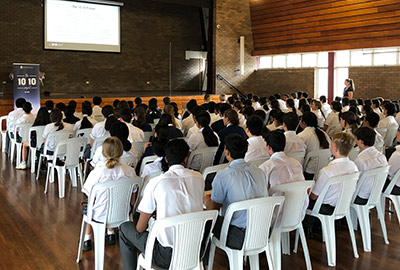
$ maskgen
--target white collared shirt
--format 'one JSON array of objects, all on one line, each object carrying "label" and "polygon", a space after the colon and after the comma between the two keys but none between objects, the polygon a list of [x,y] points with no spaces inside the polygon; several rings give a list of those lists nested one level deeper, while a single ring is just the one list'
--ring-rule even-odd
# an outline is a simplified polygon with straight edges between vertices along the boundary
[{"label": "white collared shirt", "polygon": [[286,111],[287,109],[286,102],[281,99],[278,99],[279,104],[280,108],[282,111]]},{"label": "white collared shirt", "polygon": [[104,120],[104,121],[96,123],[93,128],[90,134],[90,136],[93,140],[97,138],[106,136],[110,136],[110,134],[109,132],[105,130],[105,124],[106,120]]},{"label": "white collared shirt", "polygon": [[210,119],[211,117],[210,122],[210,126],[215,122],[219,120],[220,118],[220,116],[215,114],[216,113],[210,113]]},{"label": "white collared shirt", "polygon": [[193,135],[191,134],[194,134],[198,132],[199,130],[199,129],[196,124],[190,128],[187,133],[186,137],[189,138]]},{"label": "white collared shirt", "polygon": [[283,134],[285,134],[286,140],[286,144],[284,150],[285,153],[288,154],[294,152],[305,152],[307,147],[303,140],[298,137],[295,131],[287,131]]},{"label": "white collared shirt", "polygon": [[[45,126],[43,134],[43,138],[46,139],[49,134],[57,131],[58,127],[55,126],[55,123],[50,123]],[[48,146],[47,150],[52,151],[56,150],[55,149],[55,137],[50,137],[49,139]],[[63,122],[63,124],[64,128],[60,130],[73,130],[73,125],[66,123]]]},{"label": "white collared shirt", "polygon": [[100,106],[96,105],[94,106],[93,106],[92,110],[92,114],[94,117],[99,116],[103,116],[102,113],[102,108]]},{"label": "white collared shirt", "polygon": [[182,120],[182,127],[184,130],[184,136],[186,136],[187,135],[190,128],[194,126],[195,126],[195,122],[194,121],[193,116],[191,113],[189,116]]},{"label": "white collared shirt", "polygon": [[[398,145],[397,147],[396,145],[396,150],[391,156],[388,162],[389,166],[390,165],[388,178],[391,180],[400,168],[400,145]],[[396,186],[400,187],[400,178],[396,184]]]},{"label": "white collared shirt", "polygon": [[[92,117],[87,115],[83,115],[83,119],[84,117],[88,117],[87,118],[94,128],[95,124],[96,126],[97,121],[93,118]],[[73,130],[76,131],[80,129],[81,125],[81,124],[83,120],[81,120],[77,121],[74,125],[74,126]]]},{"label": "white collared shirt", "polygon": [[154,160],[154,162],[146,164],[144,167],[143,171],[141,175],[142,178],[144,179],[146,176],[156,172],[161,172],[162,170],[162,164],[161,162],[163,157],[158,157],[158,158]]},{"label": "white collared shirt", "polygon": [[17,109],[9,113],[7,119],[7,130],[10,132],[14,132],[15,127],[16,123],[17,120],[23,116],[24,112],[22,108],[17,108]]},{"label": "white collared shirt", "polygon": [[[144,190],[143,197],[138,207],[138,211],[151,214],[156,210],[157,220],[164,218],[192,212],[201,211],[203,210],[203,205],[204,189],[205,185],[204,180],[201,174],[192,170],[185,168],[181,165],[173,165],[163,174],[150,180]],[[163,247],[173,247],[173,231],[169,228],[164,231],[160,231],[157,237],[158,240]]]},{"label": "white collared shirt", "polygon": [[260,103],[258,102],[254,102],[253,101],[252,106],[254,109],[255,110],[256,110],[261,107]]},{"label": "white collared shirt", "polygon": [[130,123],[124,123],[128,126],[129,132],[128,140],[132,143],[133,142],[142,142],[144,139],[144,132],[140,129],[134,126]]},{"label": "white collared shirt", "polygon": [[[29,113],[30,114],[25,113],[21,116],[23,117],[18,118],[15,124],[15,126],[23,124],[33,124],[35,120],[35,116],[33,114]],[[17,131],[20,137],[23,137],[23,131],[22,129],[18,129]]]},{"label": "white collared shirt", "polygon": [[317,117],[318,123],[318,125],[321,129],[324,125],[325,121],[325,119],[322,114],[320,110],[312,110],[312,111]]},{"label": "white collared shirt", "polygon": [[[102,151],[102,145],[100,145],[96,150],[90,163],[93,167],[104,166],[105,166],[105,164],[106,158],[103,156]],[[133,158],[133,164],[137,164],[138,156],[138,154],[135,148],[131,148],[131,150],[127,151],[123,151],[121,158]],[[130,164],[125,164],[128,165]]]},{"label": "white collared shirt", "polygon": [[[355,162],[360,172],[366,172],[366,171],[386,166],[388,165],[385,155],[380,152],[374,147],[369,147],[360,152]],[[374,180],[374,176],[372,176],[367,178],[364,183],[361,187],[359,191],[358,196],[363,199],[368,199],[370,195],[373,186]]]},{"label": "white collared shirt", "polygon": [[248,144],[248,149],[245,155],[244,159],[246,162],[259,159],[265,158],[269,158],[270,156],[267,151],[266,147],[266,143],[262,136],[255,136],[247,139],[249,146]]},{"label": "white collared shirt", "polygon": [[332,111],[332,110],[329,104],[327,103],[323,103],[322,106],[322,108],[321,108],[323,112],[325,117],[327,117]]},{"label": "white collared shirt", "polygon": [[337,133],[341,132],[342,130],[342,128],[339,121],[339,112],[332,111],[327,117],[325,121],[325,125],[329,126],[328,127],[326,131],[329,136],[330,137],[331,137]]},{"label": "white collared shirt", "polygon": [[396,120],[394,116],[388,116],[380,120],[378,124],[378,128],[389,127],[390,127],[394,126],[398,128],[399,126],[399,125]]},{"label": "white collared shirt", "polygon": [[[330,178],[354,173],[358,172],[358,169],[354,162],[347,157],[345,158],[339,158],[334,160],[330,162],[327,166],[320,170],[318,178],[312,190],[315,195],[319,196],[321,192],[327,183]],[[327,190],[326,195],[323,201],[323,204],[328,204],[335,207],[340,193],[340,184],[334,184]]]},{"label": "white collared shirt", "polygon": [[[193,133],[192,133],[187,142],[189,146],[191,152],[201,149],[207,148],[208,146],[205,142],[202,132],[204,128],[198,129],[197,127],[197,131]],[[195,170],[199,170],[201,166],[201,158],[199,155],[195,155],[197,156],[194,156],[192,162],[187,167]],[[214,134],[217,138],[219,142],[219,139],[218,135],[214,131]]]},{"label": "white collared shirt", "polygon": [[376,134],[374,147],[379,151],[382,152],[383,150],[384,142],[384,138],[380,133],[375,130],[377,129],[374,129]]}]

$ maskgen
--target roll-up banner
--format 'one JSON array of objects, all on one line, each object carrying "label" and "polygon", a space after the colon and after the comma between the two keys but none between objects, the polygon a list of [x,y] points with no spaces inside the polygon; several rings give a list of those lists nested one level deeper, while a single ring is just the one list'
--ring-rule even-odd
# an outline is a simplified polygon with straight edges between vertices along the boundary
[{"label": "roll-up banner", "polygon": [[14,81],[13,85],[14,103],[15,108],[15,101],[19,98],[23,98],[31,103],[33,108],[32,113],[36,114],[40,107],[40,82],[39,78],[40,66],[39,64],[28,64],[14,63],[13,65]]}]

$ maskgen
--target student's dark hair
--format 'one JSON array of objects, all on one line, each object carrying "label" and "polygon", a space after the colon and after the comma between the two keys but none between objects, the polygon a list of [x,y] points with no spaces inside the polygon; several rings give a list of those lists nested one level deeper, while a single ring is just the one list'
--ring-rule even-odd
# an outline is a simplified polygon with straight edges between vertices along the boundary
[{"label": "student's dark hair", "polygon": [[332,101],[332,106],[333,110],[337,112],[341,112],[342,108],[342,106],[340,102],[336,101]]},{"label": "student's dark hair", "polygon": [[167,139],[168,141],[169,137],[169,133],[170,127],[169,128],[168,124],[162,123],[159,122],[156,126],[155,128],[155,132],[159,138]]},{"label": "student's dark hair", "polygon": [[98,96],[94,96],[92,100],[94,105],[100,105],[102,102],[102,98]]},{"label": "student's dark hair", "polygon": [[[358,118],[361,114],[358,108],[359,107],[354,106],[350,106],[349,111],[354,113]],[[359,124],[359,121],[356,122]]]},{"label": "student's dark hair", "polygon": [[164,172],[168,171],[169,167],[168,164],[165,159],[165,149],[167,144],[169,140],[167,139],[162,138],[158,137],[155,137],[152,141],[152,147],[153,153],[159,157],[162,157],[161,164],[162,171]]},{"label": "student's dark hair", "polygon": [[47,100],[45,103],[45,108],[49,111],[53,110],[54,106],[54,102],[51,100]]},{"label": "student's dark hair", "polygon": [[110,135],[119,138],[122,143],[124,152],[125,151],[130,151],[132,147],[132,144],[128,141],[129,133],[129,129],[127,125],[126,124],[119,121],[118,121],[114,123],[113,123],[110,128]]},{"label": "student's dark hair", "polygon": [[229,122],[233,125],[238,125],[239,123],[238,113],[232,109],[231,109],[224,111],[224,117],[228,118]]},{"label": "student's dark hair", "polygon": [[136,121],[135,123],[137,127],[142,127],[146,122],[146,113],[144,108],[142,107],[144,106],[137,106],[134,111],[134,113],[136,117]]},{"label": "student's dark hair", "polygon": [[129,108],[126,108],[122,109],[119,113],[119,115],[125,122],[130,123],[132,119],[132,114],[130,109]]},{"label": "student's dark hair", "polygon": [[172,105],[174,108],[174,115],[177,119],[179,115],[179,112],[178,107],[176,102],[171,102],[170,105]]},{"label": "student's dark hair", "polygon": [[263,121],[264,123],[266,120],[266,114],[264,110],[255,110],[254,115],[259,116]]},{"label": "student's dark hair", "polygon": [[255,110],[254,109],[252,106],[248,106],[244,108],[243,113],[243,114],[247,120],[250,116],[254,115]]},{"label": "student's dark hair", "polygon": [[195,99],[191,99],[186,105],[187,110],[191,113],[192,113],[193,108],[197,106],[197,101]]},{"label": "student's dark hair", "polygon": [[363,109],[365,112],[365,113],[374,112],[371,106],[369,105],[365,105],[364,104]]},{"label": "student's dark hair", "polygon": [[298,126],[299,122],[299,118],[297,114],[292,112],[291,112],[284,114],[283,118],[283,122],[286,126],[289,131],[295,131]]},{"label": "student's dark hair", "polygon": [[386,110],[388,116],[393,116],[396,112],[396,108],[394,104],[390,102],[388,104],[387,102],[384,106],[384,107]]},{"label": "student's dark hair", "polygon": [[64,127],[64,125],[62,121],[62,113],[60,109],[56,108],[54,109],[53,109],[50,115],[50,119],[52,123],[55,123],[55,126],[59,128],[55,131],[59,131],[63,129]]},{"label": "student's dark hair", "polygon": [[302,116],[302,121],[309,127],[314,127],[316,135],[317,135],[321,149],[325,149],[329,148],[329,143],[326,137],[324,132],[318,127],[318,121],[317,117],[314,113],[310,112],[305,112]]},{"label": "student's dark hair", "polygon": [[243,110],[243,106],[241,101],[236,101],[233,103],[233,107],[238,109],[239,113],[240,112]]},{"label": "student's dark hair", "polygon": [[137,106],[142,104],[142,99],[140,97],[136,97],[134,101],[136,105]]},{"label": "student's dark hair", "polygon": [[280,124],[284,123],[283,122],[283,117],[284,113],[282,111],[275,109],[271,110],[271,111],[269,116],[273,118]]},{"label": "student's dark hair", "polygon": [[244,106],[252,106],[252,101],[248,99],[243,101]]},{"label": "student's dark hair", "polygon": [[341,100],[342,98],[338,96],[336,96],[335,99],[335,101],[340,102],[341,102]]},{"label": "student's dark hair", "polygon": [[297,99],[298,95],[296,92],[294,92],[290,94],[291,97],[295,99]]},{"label": "student's dark hair", "polygon": [[372,128],[376,128],[380,120],[380,118],[378,114],[372,111],[373,112],[370,112],[366,113],[365,120],[366,121],[368,122],[370,127]]},{"label": "student's dark hair", "polygon": [[248,93],[250,94],[247,94],[247,99],[251,100],[253,98],[253,94],[252,93]]},{"label": "student's dark hair", "polygon": [[287,106],[293,110],[291,111],[297,115],[297,111],[295,107],[295,103],[293,99],[287,99],[286,102]]},{"label": "student's dark hair", "polygon": [[170,104],[171,102],[171,101],[170,97],[164,97],[163,99],[163,103],[166,105]]},{"label": "student's dark hair", "polygon": [[265,97],[261,97],[260,100],[260,105],[265,106],[263,105],[267,104],[267,98]]},{"label": "student's dark hair", "polygon": [[253,96],[253,100],[256,102],[258,102],[260,98],[258,97],[260,96],[254,95]]},{"label": "student's dark hair", "polygon": [[103,107],[101,111],[103,116],[106,118],[107,118],[111,115],[114,114],[114,110],[112,106],[111,105],[107,105]]},{"label": "student's dark hair", "polygon": [[357,101],[358,100],[353,99],[349,100],[349,106],[357,106],[358,104],[357,105]]},{"label": "student's dark hair", "polygon": [[117,107],[120,102],[120,100],[119,99],[115,99],[113,102],[113,106],[116,110],[117,108]]},{"label": "student's dark hair", "polygon": [[308,105],[308,101],[304,98],[301,98],[299,101],[299,104],[298,107],[300,111],[304,105]]},{"label": "student's dark hair", "polygon": [[129,109],[131,112],[131,110],[127,102],[128,101],[122,100],[118,103],[117,108],[117,109],[119,112],[125,109]]},{"label": "student's dark hair", "polygon": [[75,108],[73,106],[69,105],[68,105],[65,110],[65,116],[67,117],[71,117],[73,116],[75,112]]},{"label": "student's dark hair", "polygon": [[297,94],[297,98],[300,99],[303,97],[303,92],[302,91],[298,91]]},{"label": "student's dark hair", "polygon": [[306,104],[303,104],[300,109],[303,114],[306,112],[311,112],[311,108],[310,105]]},{"label": "student's dark hair", "polygon": [[93,128],[93,124],[90,122],[87,116],[88,116],[90,116],[92,114],[92,110],[91,106],[83,105],[82,103],[82,112],[84,115],[88,115],[83,117],[80,128],[79,129]]},{"label": "student's dark hair", "polygon": [[286,138],[283,132],[276,130],[270,132],[265,134],[264,139],[266,142],[268,146],[270,146],[275,153],[284,151],[284,150],[286,143]]},{"label": "student's dark hair", "polygon": [[167,125],[172,124],[172,118],[170,114],[165,113],[163,114],[162,114],[159,120],[160,125],[161,124],[163,124]]},{"label": "student's dark hair", "polygon": [[29,102],[25,102],[22,107],[24,112],[29,114],[32,110],[32,104]]},{"label": "student's dark hair", "polygon": [[64,112],[66,108],[66,107],[65,103],[61,102],[60,102],[56,104],[56,109],[57,107],[60,111]]},{"label": "student's dark hair", "polygon": [[18,108],[22,108],[24,103],[27,101],[23,98],[18,98],[15,103],[16,107]]},{"label": "student's dark hair", "polygon": [[305,99],[306,99],[310,96],[309,95],[307,92],[302,92],[304,93],[302,94]]},{"label": "student's dark hair", "polygon": [[149,107],[150,111],[156,111],[157,109],[157,99],[155,98],[151,98],[149,101]]},{"label": "student's dark hair", "polygon": [[134,107],[133,101],[129,101],[131,100],[127,101],[129,108],[132,110]]},{"label": "student's dark hair", "polygon": [[106,119],[105,124],[105,129],[106,131],[110,131],[111,126],[115,123],[120,121],[113,115],[111,115]]},{"label": "student's dark hair", "polygon": [[370,99],[366,99],[364,102],[364,105],[367,105],[372,107],[372,101]]},{"label": "student's dark hair", "polygon": [[165,153],[167,161],[169,165],[169,166],[182,164],[188,155],[189,151],[189,147],[187,143],[182,139],[171,139],[167,144],[165,149]]},{"label": "student's dark hair", "polygon": [[323,96],[320,96],[319,100],[324,103],[327,101],[325,100],[327,100],[325,95],[321,95]]},{"label": "student's dark hair", "polygon": [[349,98],[347,97],[343,97],[342,100],[342,106],[344,107],[349,105]]},{"label": "student's dark hair", "polygon": [[276,100],[275,96],[269,96],[268,99],[271,103],[273,100]]},{"label": "student's dark hair", "polygon": [[271,107],[271,109],[281,110],[280,105],[278,101],[279,100],[272,100],[270,105]]},{"label": "student's dark hair", "polygon": [[230,98],[229,96],[227,100],[230,105],[233,105],[235,101],[233,97],[231,96]]},{"label": "student's dark hair", "polygon": [[208,147],[213,147],[218,146],[218,138],[210,127],[209,125],[210,123],[210,116],[208,112],[204,111],[198,111],[194,116],[194,117],[201,127],[203,128],[202,133],[204,140]]},{"label": "student's dark hair", "polygon": [[222,116],[223,116],[226,110],[229,110],[233,108],[228,104],[226,103],[220,103],[218,107],[218,109]]},{"label": "student's dark hair", "polygon": [[75,110],[77,106],[77,102],[74,100],[70,100],[68,104],[68,106],[72,106]]},{"label": "student's dark hair", "polygon": [[36,118],[32,126],[44,126],[50,123],[50,115],[46,107],[41,107],[38,111]]},{"label": "student's dark hair", "polygon": [[274,97],[277,99],[281,99],[281,95],[279,93],[275,93],[277,94],[274,94]]},{"label": "student's dark hair", "polygon": [[208,111],[210,114],[215,112],[216,103],[212,101],[211,100],[208,104]]},{"label": "student's dark hair", "polygon": [[382,110],[380,106],[381,104],[379,99],[372,99],[372,104],[376,106],[375,107],[379,108],[379,109],[382,113]]},{"label": "student's dark hair", "polygon": [[264,124],[264,122],[259,116],[255,115],[254,115],[252,116],[251,116],[247,119],[246,124],[247,129],[249,129],[250,133],[254,136],[260,136],[262,132],[262,128]]},{"label": "student's dark hair", "polygon": [[354,135],[356,136],[358,140],[362,140],[364,145],[367,146],[374,146],[375,143],[376,131],[369,127],[361,127],[356,131]]},{"label": "student's dark hair", "polygon": [[339,119],[343,119],[345,122],[347,126],[348,124],[351,128],[353,135],[358,128],[358,124],[360,120],[359,119],[353,112],[349,111],[345,112],[340,112],[339,115]]},{"label": "student's dark hair", "polygon": [[248,143],[246,139],[245,139],[241,136],[237,134],[231,134],[225,137],[225,145],[226,149],[230,152],[230,154],[233,159],[239,159],[244,158],[246,153],[248,149]]}]

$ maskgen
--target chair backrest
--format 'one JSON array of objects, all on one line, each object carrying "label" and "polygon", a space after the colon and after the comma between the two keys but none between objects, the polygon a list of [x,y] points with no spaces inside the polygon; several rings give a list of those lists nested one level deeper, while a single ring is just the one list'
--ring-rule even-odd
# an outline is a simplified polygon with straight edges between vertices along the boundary
[{"label": "chair backrest", "polygon": [[148,142],[144,141],[142,142],[132,142],[132,144],[131,142],[133,149],[134,147],[138,154],[138,156],[140,159],[143,154],[145,149],[144,150],[144,145]]},{"label": "chair backrest", "polygon": [[94,118],[97,122],[101,122],[105,120],[104,116],[102,115],[95,115]]},{"label": "chair backrest", "polygon": [[[383,167],[374,169],[364,172],[360,175],[360,178],[357,184],[355,193],[354,193],[352,201],[354,201],[360,190],[362,186],[366,184],[371,185],[372,189],[367,203],[369,205],[375,205],[380,201],[381,197],[382,190],[388,175],[389,169],[390,166],[387,166]],[[373,181],[373,183],[368,183],[366,182],[371,182],[369,181]]]},{"label": "chair backrest", "polygon": [[[146,265],[151,265],[154,244],[158,234],[160,231],[164,231],[168,228],[171,228],[173,232],[173,247],[170,269],[200,269],[201,259],[202,256],[201,251],[203,236],[207,239],[206,243],[208,243],[210,233],[216,222],[218,211],[214,210],[209,211],[203,211],[184,214],[158,220],[153,223],[148,238],[145,253],[145,257]],[[206,228],[206,224],[210,222],[212,223],[211,229],[206,236],[204,236]]]},{"label": "chair backrest", "polygon": [[149,142],[151,135],[152,137],[154,133],[151,131],[146,131],[148,132],[144,132],[144,137],[143,141],[145,142]]},{"label": "chair backrest", "polygon": [[91,139],[90,134],[92,130],[92,128],[88,128],[86,129],[81,129],[76,131],[76,137],[79,138],[85,138],[87,142],[87,144],[90,143]]},{"label": "chair backrest", "polygon": [[386,196],[391,195],[391,192],[398,181],[399,181],[400,177],[400,170],[398,170],[395,174],[390,181],[389,185],[386,188],[383,192]]},{"label": "chair backrest", "polygon": [[133,156],[125,157],[121,157],[120,159],[120,163],[131,167],[135,167],[137,164],[137,159],[136,155],[131,155]]},{"label": "chair backrest", "polygon": [[257,160],[253,160],[246,162],[250,165],[252,165],[257,167],[264,163],[265,161],[269,160],[269,157],[263,157],[265,158],[255,159]]},{"label": "chair backrest", "polygon": [[29,137],[29,130],[33,123],[26,123],[24,124],[19,124],[15,126],[15,133],[16,135],[18,131],[18,135],[22,138],[21,141],[23,143],[27,141],[28,141]]},{"label": "chair backrest", "polygon": [[54,138],[54,144],[56,148],[57,146],[57,144],[62,141],[64,141],[74,136],[74,131],[72,130],[59,130],[61,131],[56,131],[48,134],[46,140],[44,147],[44,151],[43,153],[47,154],[48,146],[49,141],[50,143],[50,138]]},{"label": "chair backrest", "polygon": [[143,196],[145,188],[150,180],[164,173],[161,171],[157,171],[159,172],[154,172],[144,177],[143,180],[142,187],[139,193],[138,199],[136,201],[135,205],[140,202]]},{"label": "chair backrest", "polygon": [[[221,230],[220,242],[226,246],[229,227],[234,213],[238,211],[246,210],[247,216],[246,232],[242,249],[247,255],[257,254],[265,250],[265,248],[268,244],[270,228],[276,225],[271,223],[274,216],[274,212],[279,214],[281,211],[281,207],[285,198],[282,196],[275,196],[273,197],[266,197],[253,199],[237,202],[230,204],[226,212]],[[278,212],[274,211],[278,206]],[[277,218],[275,220],[276,223]]]},{"label": "chair backrest", "polygon": [[58,142],[58,143],[54,152],[54,155],[58,157],[62,155],[65,156],[65,165],[64,165],[66,168],[76,166],[79,164],[79,159],[82,145],[86,145],[86,139],[84,138],[71,138],[66,140]]},{"label": "chair backrest", "polygon": [[[41,146],[43,142],[43,134],[45,127],[46,126],[36,126],[34,127],[30,127],[29,132],[29,146],[33,148],[39,149]],[[33,137],[35,133],[35,140]]]},{"label": "chair backrest", "polygon": [[304,169],[310,161],[310,159],[315,158],[317,159],[317,166],[314,175],[314,180],[317,179],[319,171],[324,167],[328,165],[331,160],[331,156],[332,156],[330,149],[321,149],[319,150],[311,151],[306,154],[304,164]]},{"label": "chair backrest", "polygon": [[93,210],[93,206],[96,198],[95,197],[96,193],[99,192],[105,191],[107,195],[106,214],[106,226],[109,228],[113,228],[117,227],[124,222],[129,221],[130,202],[134,186],[136,185],[138,188],[138,192],[140,192],[142,184],[142,180],[139,176],[134,178],[123,178],[115,180],[97,184],[92,187],[88,200],[88,209],[87,214],[88,220],[92,220]]},{"label": "chair backrest", "polygon": [[306,153],[305,151],[295,151],[297,152],[292,152],[287,154],[287,156],[288,156],[295,159],[302,165],[304,164],[304,161]]},{"label": "chair backrest", "polygon": [[376,128],[376,132],[377,132],[384,138],[385,138],[387,131],[387,127],[378,127],[380,128]]},{"label": "chair backrest", "polygon": [[332,185],[339,184],[340,186],[340,193],[336,205],[333,215],[339,217],[344,217],[349,210],[356,187],[358,179],[359,179],[360,173],[356,172],[358,173],[349,174],[330,178],[325,186],[322,190],[312,210],[315,213],[319,213],[322,204],[326,194],[328,190]]},{"label": "chair backrest", "polygon": [[99,137],[94,140],[91,151],[90,158],[91,159],[93,159],[93,157],[98,147],[100,147],[103,143],[109,136],[101,136],[103,137]]},{"label": "chair backrest", "polygon": [[226,164],[223,164],[212,166],[205,168],[202,174],[204,179],[206,179],[207,175],[211,174],[212,173],[216,173],[226,168],[227,166],[228,168],[229,163],[224,163]]},{"label": "chair backrest", "polygon": [[[7,130],[7,120],[8,116],[6,114],[5,116],[1,116],[0,119],[0,125],[1,133],[5,134]],[[6,128],[4,129],[3,130],[3,125]]]},{"label": "chair backrest", "polygon": [[349,158],[350,160],[355,161],[358,156],[359,152],[360,154],[360,148],[358,147],[356,147],[352,149],[349,154]]},{"label": "chair backrest", "polygon": [[192,152],[191,153],[188,159],[188,160],[187,164],[191,164],[194,158],[195,157],[200,156],[200,161],[201,159],[199,171],[201,174],[205,168],[211,166],[213,163],[215,155],[218,149],[218,147],[204,147],[206,148],[199,149]]},{"label": "chair backrest", "polygon": [[384,138],[385,145],[388,147],[391,147],[393,145],[394,139],[395,139],[398,128],[398,126],[390,126],[388,127],[387,128],[387,132],[385,137]]},{"label": "chair backrest", "polygon": [[140,169],[140,174],[138,175],[142,175],[145,165],[151,163],[155,161],[158,157],[157,155],[151,155],[153,156],[148,156],[143,158]]},{"label": "chair backrest", "polygon": [[281,227],[282,231],[291,231],[297,228],[302,221],[305,201],[308,196],[308,189],[312,188],[314,184],[313,180],[309,181],[298,181],[275,186],[269,189],[269,195],[276,194],[282,194],[282,196],[285,196],[285,200],[283,208],[283,213]]}]

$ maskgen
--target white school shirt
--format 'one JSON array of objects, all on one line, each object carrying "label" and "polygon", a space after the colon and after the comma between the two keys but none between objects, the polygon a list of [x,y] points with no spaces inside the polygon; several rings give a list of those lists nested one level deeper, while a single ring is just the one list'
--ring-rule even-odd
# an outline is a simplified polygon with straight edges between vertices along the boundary
[{"label": "white school shirt", "polygon": [[[48,135],[49,134],[57,131],[58,127],[55,126],[55,123],[50,123],[45,126],[43,134],[43,139],[46,139]],[[49,140],[50,140],[48,143],[48,149],[46,150],[53,151],[55,150],[55,139],[54,137],[50,137]],[[73,125],[67,123],[63,123],[64,127],[62,130],[73,130]]]},{"label": "white school shirt", "polygon": [[239,122],[239,126],[240,126],[245,129],[246,125],[246,121],[245,116],[241,113],[238,112]]},{"label": "white school shirt", "polygon": [[16,123],[17,120],[22,117],[25,112],[24,112],[22,108],[17,108],[17,109],[9,113],[7,119],[7,130],[10,132],[14,132],[15,127]]},{"label": "white school shirt", "polygon": [[253,101],[252,106],[254,109],[255,110],[256,110],[261,107],[260,103],[258,102],[254,102]]},{"label": "white school shirt", "polygon": [[[358,172],[358,169],[354,162],[347,157],[345,158],[341,158],[335,159],[328,164],[327,166],[320,170],[318,178],[312,190],[315,195],[319,196],[330,178],[345,175],[354,173]],[[328,204],[332,206],[336,206],[340,191],[340,184],[334,184],[327,190],[326,195],[323,201],[323,204]]]},{"label": "white school shirt", "polygon": [[[97,121],[91,117],[90,117],[87,115],[83,115],[84,118],[86,116],[89,121],[92,125],[94,127],[96,125]],[[77,121],[74,125],[73,131],[74,130],[75,131],[79,130],[81,126],[82,120]]]},{"label": "white school shirt", "polygon": [[[105,166],[105,164],[106,158],[103,156],[102,151],[102,145],[100,145],[96,150],[92,160],[90,163],[93,167],[104,166]],[[127,151],[123,151],[121,158],[134,158],[133,163],[136,164],[137,164],[138,156],[138,154],[135,148],[131,148],[131,150]]]},{"label": "white school shirt", "polygon": [[[21,116],[23,117],[18,118],[15,124],[15,126],[23,124],[30,124],[34,123],[35,119],[35,117],[34,115],[30,113],[30,114],[25,113]],[[18,129],[17,132],[18,132],[20,137],[23,137],[23,133],[22,129]]]},{"label": "white school shirt", "polygon": [[321,109],[324,114],[325,118],[326,117],[332,112],[332,110],[329,104],[328,103],[324,103],[323,102],[322,107]]},{"label": "white school shirt", "polygon": [[384,138],[380,133],[375,130],[377,129],[374,129],[376,134],[374,146],[377,150],[382,152],[384,144]]},{"label": "white school shirt", "polygon": [[[193,133],[192,133],[187,142],[189,146],[191,152],[208,147],[208,146],[205,142],[203,134],[202,135],[203,128],[200,129],[196,129],[198,130]],[[201,159],[200,155],[196,155],[193,159],[190,165],[189,163],[187,167],[195,170],[199,170],[201,166]],[[214,132],[213,132],[215,136],[216,136],[218,140],[218,145],[219,143],[219,139],[218,135]]]},{"label": "white school shirt", "polygon": [[100,106],[96,105],[94,106],[93,106],[92,110],[92,114],[94,117],[97,116],[102,116],[102,108]]},{"label": "white school shirt", "polygon": [[347,105],[345,106],[343,106],[342,111],[343,112],[347,112],[348,111],[350,107]]},{"label": "white school shirt", "polygon": [[178,129],[182,129],[182,124],[180,120],[178,118],[174,117],[175,119],[176,126],[174,126]]},{"label": "white school shirt", "polygon": [[[374,147],[368,147],[359,153],[357,159],[356,157],[355,164],[357,165],[358,169],[361,173],[370,170],[386,166],[388,165],[385,155],[380,152]],[[363,199],[368,199],[370,195],[372,189],[374,178],[373,176],[367,178],[364,183],[361,187],[359,191],[358,196]]]},{"label": "white school shirt", "polygon": [[146,176],[156,172],[162,172],[162,165],[161,160],[162,162],[162,157],[158,157],[154,162],[146,164],[144,167],[143,171],[141,175],[142,178],[144,179]]},{"label": "white school shirt", "polygon": [[317,117],[318,123],[318,125],[321,129],[324,125],[325,121],[325,119],[322,114],[320,110],[312,110],[312,111]]},{"label": "white school shirt", "polygon": [[330,138],[331,137],[337,133],[341,132],[342,130],[339,119],[339,112],[332,111],[327,117],[325,121],[325,125],[329,126],[328,127],[326,131],[326,132]]},{"label": "white school shirt", "polygon": [[305,152],[307,148],[307,147],[303,140],[298,137],[295,131],[285,131],[284,134],[286,138],[286,144],[284,150],[285,153],[288,154],[294,152]]},{"label": "white school shirt", "polygon": [[134,126],[130,123],[125,123],[127,126],[129,130],[129,134],[128,139],[131,143],[134,142],[142,142],[144,139],[144,132],[140,129]]},{"label": "white school shirt", "polygon": [[104,121],[96,123],[91,131],[90,136],[93,140],[97,138],[106,136],[110,136],[110,134],[109,132],[105,130],[105,124],[106,120],[104,120]]},{"label": "white school shirt", "polygon": [[381,121],[384,117],[385,117],[382,111],[378,108],[373,108],[373,111],[379,115]]},{"label": "white school shirt", "polygon": [[197,133],[200,129],[196,126],[198,125],[195,125],[189,129],[187,133],[186,137],[189,138],[193,135],[191,134]]},{"label": "white school shirt", "polygon": [[400,127],[400,113],[397,113],[395,119],[397,122]]},{"label": "white school shirt", "polygon": [[253,137],[249,137],[247,140],[248,144],[248,149],[246,153],[244,158],[245,162],[248,162],[254,160],[265,158],[270,158],[270,156],[266,148],[266,143],[262,136],[257,136]]},{"label": "white school shirt", "polygon": [[[306,153],[317,150],[320,150],[320,144],[317,135],[316,135],[314,127],[306,127],[302,132],[297,135],[303,140],[303,141],[306,145],[307,146]],[[310,174],[314,174],[317,167],[317,158],[315,157],[310,159],[304,170],[305,172]],[[330,141],[329,137],[325,134],[328,142],[330,143]]]},{"label": "white school shirt", "polygon": [[377,127],[380,128],[386,127],[390,127],[395,126],[397,129],[399,126],[399,125],[396,120],[394,116],[388,116],[380,120]]},{"label": "white school shirt", "polygon": [[182,120],[182,127],[184,130],[184,136],[186,136],[188,132],[191,127],[195,126],[195,122],[194,121],[193,116],[191,113],[189,116]]},{"label": "white school shirt", "polygon": [[[131,178],[136,177],[135,170],[131,167],[125,165],[118,164],[114,168],[110,169],[104,166],[97,167],[92,171],[90,173],[82,188],[82,192],[88,196],[89,196],[92,188],[95,184],[100,183],[108,182],[122,178]],[[95,194],[96,198],[93,208],[93,215],[92,217],[94,221],[104,222],[106,217],[106,207],[108,198],[107,197],[107,192],[103,191],[104,192],[98,192]],[[133,193],[137,191],[136,185],[133,190]]]},{"label": "white school shirt", "polygon": [[[156,219],[159,220],[164,218],[192,212],[203,211],[203,200],[205,183],[202,175],[198,172],[185,168],[181,165],[172,165],[167,172],[150,180],[144,190],[143,197],[138,207],[138,211],[146,213],[153,213],[156,209]],[[157,238],[160,243],[163,247],[173,247],[173,232],[171,228],[166,228],[168,229],[159,232]]]},{"label": "white school shirt", "polygon": [[268,125],[267,126],[268,130],[273,131],[279,129],[283,129],[283,126],[282,125],[278,126],[275,125],[275,120],[274,122]]},{"label": "white school shirt", "polygon": [[216,113],[210,113],[210,119],[211,117],[210,122],[210,126],[215,122],[219,120],[220,118],[220,116],[215,114]]},{"label": "white school shirt", "polygon": [[280,108],[282,111],[286,111],[287,109],[286,102],[281,99],[278,99],[279,104]]},{"label": "white school shirt", "polygon": [[[400,145],[399,145],[395,147],[396,149],[396,150],[391,156],[388,162],[388,163],[390,166],[389,170],[388,179],[391,180],[400,168]],[[400,178],[396,184],[396,186],[400,187]]]}]

